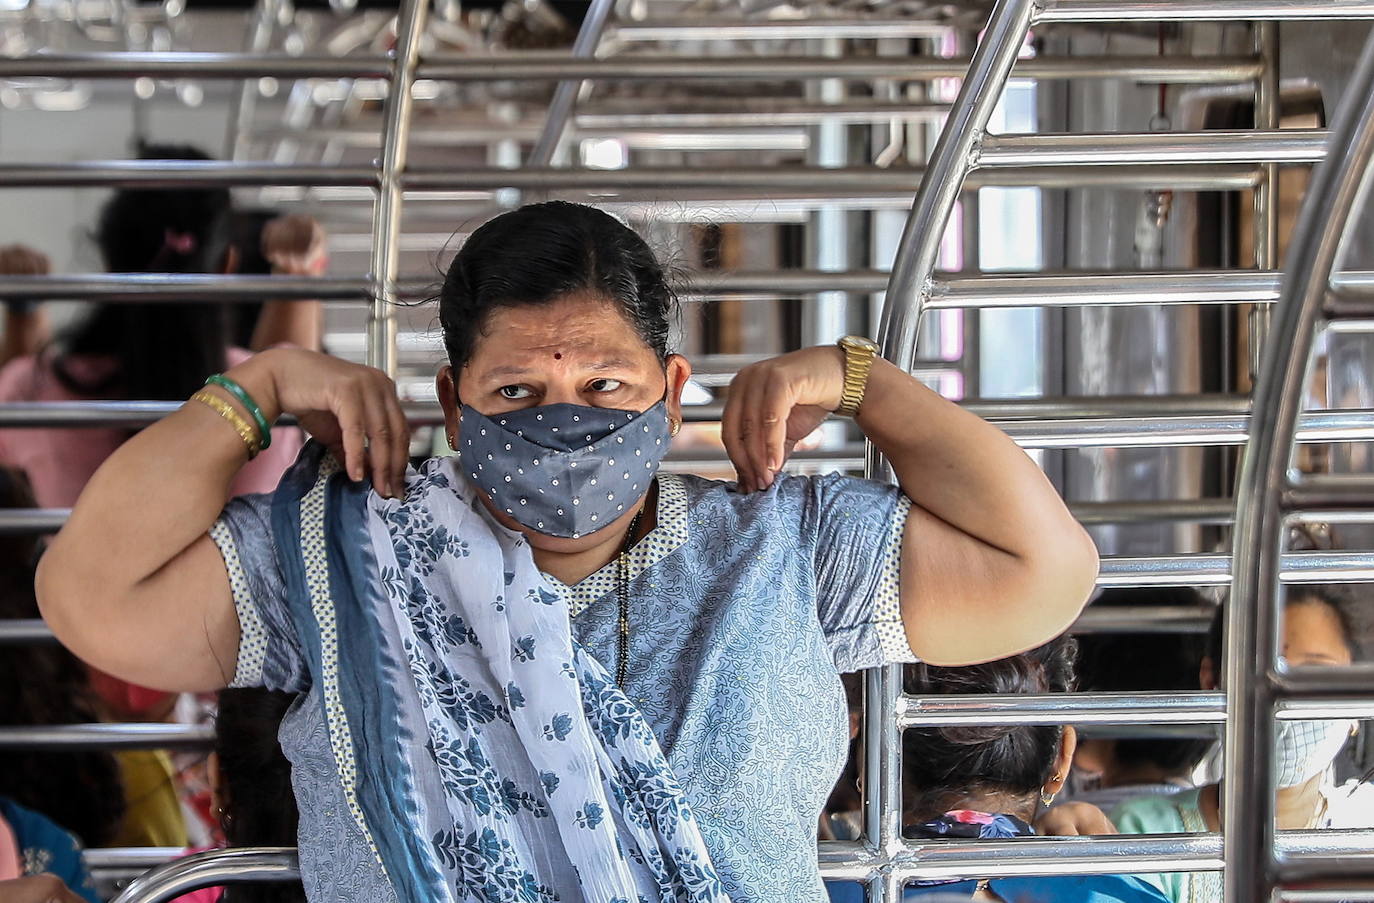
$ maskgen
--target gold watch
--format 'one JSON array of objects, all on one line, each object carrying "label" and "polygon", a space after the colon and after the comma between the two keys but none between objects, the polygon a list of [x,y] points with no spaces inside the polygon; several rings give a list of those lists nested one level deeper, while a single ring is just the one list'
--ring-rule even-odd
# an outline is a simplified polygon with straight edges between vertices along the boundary
[{"label": "gold watch", "polygon": [[840,404],[835,413],[840,416],[849,417],[856,416],[864,399],[871,368],[879,352],[878,345],[870,339],[859,336],[846,336],[837,343],[844,353],[845,365],[844,386]]}]

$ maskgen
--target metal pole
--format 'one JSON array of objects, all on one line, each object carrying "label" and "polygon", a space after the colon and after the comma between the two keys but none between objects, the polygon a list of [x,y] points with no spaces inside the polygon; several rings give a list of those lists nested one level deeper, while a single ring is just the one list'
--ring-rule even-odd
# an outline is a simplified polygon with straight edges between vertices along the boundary
[{"label": "metal pole", "polygon": [[[1258,130],[1278,130],[1280,125],[1279,42],[1278,24],[1271,21],[1259,21],[1254,24],[1256,51],[1263,67],[1262,75],[1256,80],[1254,127]],[[1277,200],[1279,169],[1275,163],[1267,163],[1261,167],[1261,177],[1253,192],[1253,238],[1256,270],[1271,270],[1278,266],[1278,204]],[[1255,307],[1248,314],[1251,379],[1256,377],[1271,314],[1269,307]]]},{"label": "metal pole", "polygon": [[375,187],[377,179],[376,170],[366,167],[333,167],[309,165],[252,163],[221,161],[173,161],[123,160],[82,162],[59,164],[0,164],[0,188],[66,187],[111,188],[141,187],[147,188],[302,186]]},{"label": "metal pole", "polygon": [[786,40],[835,38],[839,39],[924,38],[939,38],[948,33],[952,26],[945,22],[914,19],[829,18],[819,17],[797,20],[748,20],[687,18],[621,22],[612,27],[610,36],[621,42],[673,41]]},{"label": "metal pole", "polygon": [[396,325],[394,309],[400,252],[399,238],[402,221],[403,190],[402,175],[406,166],[412,102],[412,88],[416,75],[429,0],[404,0],[398,16],[394,63],[384,110],[384,125],[379,187],[374,208],[372,270],[372,299],[368,317],[366,363],[394,377],[396,370]]},{"label": "metal pole", "polygon": [[[1224,893],[1225,903],[1245,903],[1268,898],[1274,884],[1272,759],[1274,686],[1280,595],[1280,555],[1284,524],[1282,502],[1291,462],[1291,447],[1303,401],[1308,361],[1316,324],[1349,218],[1374,148],[1374,40],[1369,40],[1348,85],[1348,93],[1334,120],[1327,161],[1314,174],[1291,246],[1282,294],[1255,390],[1251,442],[1245,455],[1238,487],[1238,510],[1233,542],[1236,555],[1235,581],[1228,609],[1225,672],[1228,700],[1222,818],[1226,827]],[[1343,6],[1339,1],[1322,0],[1329,6]]]},{"label": "metal pole", "polygon": [[[526,161],[528,167],[545,167],[550,165],[570,122],[578,94],[583,84],[582,80],[571,79],[558,82],[548,108],[543,129],[534,144]],[[610,15],[614,8],[614,0],[591,0],[571,50],[573,59],[593,59]]]},{"label": "metal pole", "polygon": [[[99,52],[75,54],[55,54],[41,53],[23,57],[0,57],[0,78],[122,79],[145,77],[161,79],[195,78],[204,79],[253,80],[270,77],[289,79],[321,78],[330,79],[359,78],[387,78],[392,66],[387,58],[372,56],[294,56],[267,54],[268,45],[250,37],[251,51],[243,53],[199,52]],[[256,85],[246,85],[247,90],[256,90]]]},{"label": "metal pole", "polygon": [[76,274],[64,276],[0,276],[0,297],[41,301],[60,300],[97,300],[104,303],[128,303],[214,301],[250,303],[266,300],[358,300],[368,297],[370,286],[366,280],[299,277],[183,274]]}]

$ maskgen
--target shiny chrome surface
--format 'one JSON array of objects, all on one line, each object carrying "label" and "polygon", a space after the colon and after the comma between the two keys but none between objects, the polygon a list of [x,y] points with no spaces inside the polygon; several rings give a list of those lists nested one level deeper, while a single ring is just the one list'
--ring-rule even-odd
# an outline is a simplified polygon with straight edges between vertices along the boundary
[{"label": "shiny chrome surface", "polygon": [[0,749],[44,751],[110,749],[182,749],[201,750],[208,749],[214,741],[214,727],[207,725],[125,723],[121,724],[84,724],[37,727],[0,726]]},{"label": "shiny chrome surface", "polygon": [[300,873],[295,850],[279,848],[244,849],[220,850],[196,854],[158,867],[132,882],[112,903],[165,903],[193,890],[209,887],[264,882],[299,881]]}]

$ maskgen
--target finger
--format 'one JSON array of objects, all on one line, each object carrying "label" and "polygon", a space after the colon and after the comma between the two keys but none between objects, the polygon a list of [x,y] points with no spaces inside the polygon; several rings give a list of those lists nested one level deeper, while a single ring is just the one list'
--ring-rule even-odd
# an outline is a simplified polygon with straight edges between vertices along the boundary
[{"label": "finger", "polygon": [[395,454],[394,433],[387,411],[384,394],[377,385],[367,385],[362,393],[366,419],[367,437],[367,450],[371,481],[376,492],[383,497],[392,497],[392,478]]},{"label": "finger", "polygon": [[366,474],[366,457],[365,444],[367,434],[365,416],[361,400],[355,393],[351,393],[336,402],[334,413],[338,422],[343,450],[343,463],[350,480],[357,482],[363,480]]},{"label": "finger", "polygon": [[747,492],[750,488],[747,481],[747,460],[740,443],[740,413],[742,409],[742,398],[750,378],[747,371],[742,371],[731,382],[725,408],[722,417],[722,441],[725,446],[728,456],[737,473],[737,482],[741,491]]},{"label": "finger", "polygon": [[759,438],[759,447],[768,485],[771,485],[785,458],[786,426],[793,404],[793,395],[790,384],[781,373],[774,371],[762,393],[760,413],[761,426]]},{"label": "finger", "polygon": [[392,429],[393,443],[393,457],[392,486],[393,494],[403,494],[410,450],[410,428],[393,382],[388,378],[383,385],[383,402],[387,417]]},{"label": "finger", "polygon": [[768,374],[759,374],[750,384],[746,396],[742,401],[744,406],[741,415],[741,439],[748,462],[753,488],[760,491],[771,485],[771,475],[768,469],[765,449],[767,427],[764,421],[764,408],[768,382],[772,377]]}]

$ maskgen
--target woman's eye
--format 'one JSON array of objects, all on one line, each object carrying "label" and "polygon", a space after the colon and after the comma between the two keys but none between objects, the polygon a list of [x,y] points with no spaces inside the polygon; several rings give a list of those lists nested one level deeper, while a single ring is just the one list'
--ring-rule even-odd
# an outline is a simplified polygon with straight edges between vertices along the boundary
[{"label": "woman's eye", "polygon": [[530,397],[531,393],[526,387],[518,385],[508,385],[500,388],[498,391],[504,398],[512,400],[518,400]]},{"label": "woman's eye", "polygon": [[622,387],[622,382],[614,379],[602,378],[593,381],[589,387],[591,391],[599,393],[605,393],[615,391]]}]

